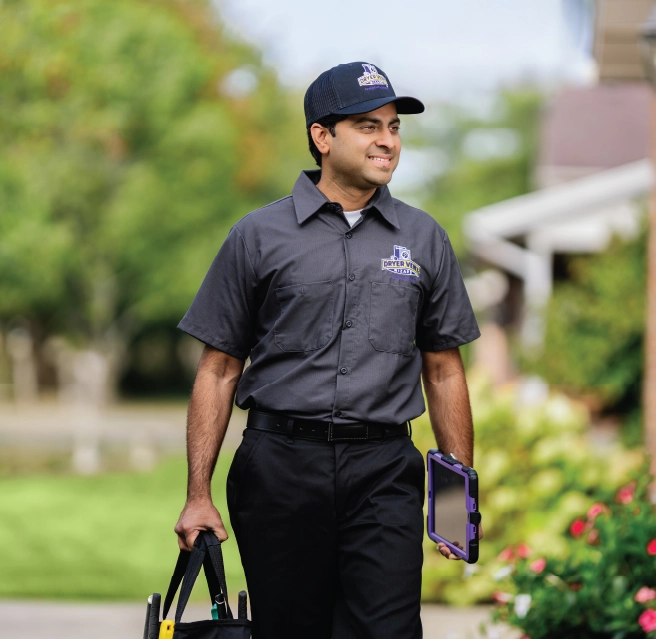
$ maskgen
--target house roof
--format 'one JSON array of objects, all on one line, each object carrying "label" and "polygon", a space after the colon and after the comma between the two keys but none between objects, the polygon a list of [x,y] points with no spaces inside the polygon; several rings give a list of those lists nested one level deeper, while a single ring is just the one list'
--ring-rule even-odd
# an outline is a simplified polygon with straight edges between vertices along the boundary
[{"label": "house roof", "polygon": [[542,166],[611,168],[648,158],[650,153],[652,91],[645,83],[622,84],[566,89],[555,98],[546,111],[543,120],[538,164]]}]

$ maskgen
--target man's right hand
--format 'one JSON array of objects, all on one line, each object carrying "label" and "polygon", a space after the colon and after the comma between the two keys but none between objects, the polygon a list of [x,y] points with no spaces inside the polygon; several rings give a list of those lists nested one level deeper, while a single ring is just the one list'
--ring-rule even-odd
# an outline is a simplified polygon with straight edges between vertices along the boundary
[{"label": "man's right hand", "polygon": [[178,541],[180,549],[188,551],[192,551],[194,543],[198,535],[201,530],[212,530],[221,542],[229,539],[220,515],[218,511],[214,506],[210,498],[206,498],[201,500],[187,501],[174,530],[178,537]]}]

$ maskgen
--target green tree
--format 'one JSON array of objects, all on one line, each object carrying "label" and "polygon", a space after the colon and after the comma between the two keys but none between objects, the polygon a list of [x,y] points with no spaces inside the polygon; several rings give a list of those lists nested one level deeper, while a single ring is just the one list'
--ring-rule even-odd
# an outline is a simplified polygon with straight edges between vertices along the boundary
[{"label": "green tree", "polygon": [[630,425],[623,434],[626,444],[640,444],[640,391],[642,378],[646,274],[646,233],[630,243],[616,238],[605,252],[590,256],[581,256],[571,260],[568,267],[569,280],[556,284],[547,309],[544,348],[527,366],[553,384],[568,388],[577,393],[594,394],[603,406],[627,417]]},{"label": "green tree", "polygon": [[273,73],[262,65],[257,51],[227,37],[208,0],[75,0],[19,0],[0,3],[3,36],[0,40],[0,223],[0,323],[21,315],[42,335],[65,334],[85,346],[119,352],[144,321],[176,322],[185,310],[230,226],[245,213],[285,194],[305,157],[303,129]]}]

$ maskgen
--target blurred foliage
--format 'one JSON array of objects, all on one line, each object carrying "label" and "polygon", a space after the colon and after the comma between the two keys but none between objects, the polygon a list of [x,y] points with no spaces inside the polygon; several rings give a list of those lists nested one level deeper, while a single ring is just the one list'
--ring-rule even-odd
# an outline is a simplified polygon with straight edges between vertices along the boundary
[{"label": "blurred foliage", "polygon": [[497,97],[490,114],[486,117],[477,116],[459,106],[440,105],[436,113],[437,123],[431,124],[430,113],[425,127],[417,131],[415,145],[435,146],[446,155],[447,163],[446,170],[427,187],[427,194],[423,200],[423,206],[446,230],[459,257],[463,256],[465,247],[462,229],[462,220],[465,214],[484,206],[532,191],[532,173],[537,152],[540,117],[544,96],[534,88],[503,90]]},{"label": "blurred foliage", "polygon": [[[597,451],[591,447],[587,434],[589,417],[586,408],[557,393],[541,404],[528,406],[519,404],[519,393],[512,387],[501,390],[488,385],[471,374],[470,390],[475,427],[475,467],[479,475],[479,505],[484,535],[480,545],[480,558],[477,564],[468,567],[464,562],[445,560],[435,548],[436,544],[426,537],[423,594],[425,601],[439,601],[460,605],[489,601],[498,586],[495,575],[503,565],[498,556],[506,546],[522,543],[537,553],[549,552],[550,556],[564,558],[568,555],[569,545],[561,535],[574,517],[597,499],[603,498],[628,476],[643,460],[642,452],[625,450],[617,445]],[[427,415],[413,421],[413,437],[419,449],[425,453],[436,446]]]},{"label": "blurred foliage", "polygon": [[[178,544],[172,528],[185,501],[186,463],[183,457],[162,462],[154,472],[146,474],[130,473],[107,474],[91,477],[39,475],[26,477],[0,478],[0,560],[3,577],[0,581],[0,596],[21,598],[114,600],[129,599],[142,601],[153,592],[165,592],[178,556]],[[236,542],[228,520],[225,499],[225,483],[232,455],[221,453],[213,481],[213,490],[217,507],[224,516],[229,538],[223,549],[228,585],[233,594],[246,587]],[[201,577],[194,591],[197,599],[206,600],[207,592]]]},{"label": "blurred foliage", "polygon": [[224,32],[209,0],[76,0],[8,0],[0,4],[3,36],[0,40],[0,140],[4,149],[0,162],[0,272],[2,276],[0,322],[22,317],[37,335],[65,334],[83,345],[126,340],[148,321],[175,323],[186,310],[230,226],[249,211],[287,193],[302,163],[308,160],[298,104],[293,109],[271,70],[265,69],[254,49],[231,40]]},{"label": "blurred foliage", "polygon": [[569,280],[557,283],[547,308],[544,346],[541,352],[525,362],[527,367],[551,384],[567,388],[577,393],[593,395],[601,405],[626,416],[630,427],[622,430],[627,444],[636,445],[641,442],[640,415],[646,280],[646,233],[642,233],[636,241],[628,242],[615,238],[605,252],[599,254],[571,259],[568,268]]},{"label": "blurred foliage", "polygon": [[648,496],[649,468],[646,462],[644,467],[632,474],[632,481],[615,491],[599,490],[600,501],[572,522],[567,533],[559,540],[568,547],[567,557],[558,557],[542,549],[543,556],[520,558],[506,566],[510,576],[500,586],[509,588],[510,592],[496,594],[500,605],[494,614],[494,619],[511,623],[533,639],[545,639],[556,636],[563,639],[633,639],[656,636],[656,553],[656,511]]}]

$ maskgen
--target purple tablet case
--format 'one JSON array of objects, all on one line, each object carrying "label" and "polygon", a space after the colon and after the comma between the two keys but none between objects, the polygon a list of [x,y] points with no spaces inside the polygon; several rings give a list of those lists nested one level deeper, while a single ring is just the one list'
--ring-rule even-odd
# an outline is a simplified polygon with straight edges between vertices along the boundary
[{"label": "purple tablet case", "polygon": [[[478,560],[479,551],[478,525],[481,520],[481,514],[477,511],[478,501],[478,475],[474,469],[464,465],[452,456],[435,449],[430,449],[427,456],[428,480],[428,506],[427,529],[428,535],[433,541],[445,543],[453,553],[464,559],[468,563],[474,563]],[[464,550],[454,545],[451,541],[444,538],[435,532],[434,476],[438,470],[445,470],[456,473],[464,478],[464,506],[467,512],[466,535],[466,542]],[[440,468],[435,467],[439,464]]]}]

